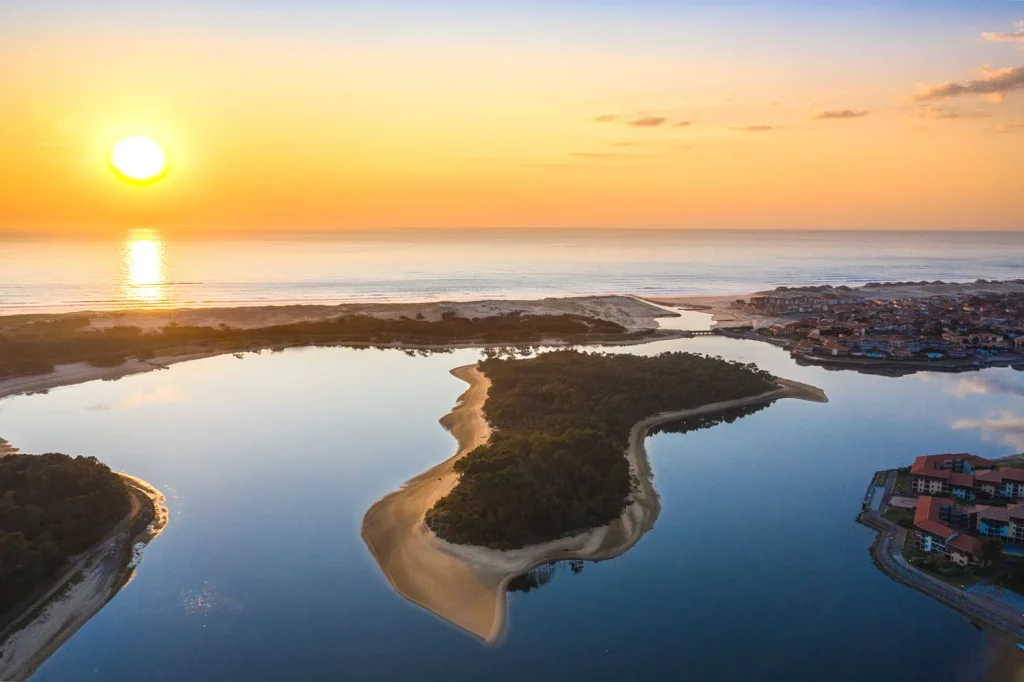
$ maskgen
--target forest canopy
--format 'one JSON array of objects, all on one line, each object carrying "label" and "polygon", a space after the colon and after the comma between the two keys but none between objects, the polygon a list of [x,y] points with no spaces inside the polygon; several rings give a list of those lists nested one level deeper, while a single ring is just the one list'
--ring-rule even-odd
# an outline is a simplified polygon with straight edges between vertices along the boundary
[{"label": "forest canopy", "polygon": [[129,358],[149,359],[158,354],[175,354],[199,349],[231,351],[256,349],[278,345],[355,344],[452,344],[456,343],[505,344],[549,342],[555,340],[569,342],[620,340],[644,336],[647,332],[630,332],[615,322],[573,314],[553,315],[535,315],[515,313],[479,318],[466,318],[450,312],[433,321],[413,318],[383,319],[365,315],[345,315],[331,320],[293,323],[255,328],[244,328],[170,325],[150,333],[134,326],[117,326],[98,329],[91,328],[88,317],[59,316],[52,319],[38,316],[12,316],[0,319],[0,378],[48,373],[59,363],[87,362],[97,366],[117,366]]},{"label": "forest canopy", "polygon": [[100,540],[130,512],[131,504],[128,490],[122,479],[94,457],[74,457],[56,453],[40,455],[13,455],[0,458],[0,615],[45,581],[55,576],[69,558],[87,549]]},{"label": "forest canopy", "polygon": [[663,411],[691,409],[708,404],[752,396],[777,388],[773,376],[755,366],[702,355],[677,352],[648,357],[625,354],[614,355],[567,350],[547,353],[528,359],[486,359],[479,366],[492,382],[483,410],[494,431],[488,443],[477,447],[453,465],[461,477],[455,488],[427,512],[426,523],[440,537],[451,542],[507,549],[548,541],[609,523],[622,513],[634,484],[624,452],[634,423]]}]

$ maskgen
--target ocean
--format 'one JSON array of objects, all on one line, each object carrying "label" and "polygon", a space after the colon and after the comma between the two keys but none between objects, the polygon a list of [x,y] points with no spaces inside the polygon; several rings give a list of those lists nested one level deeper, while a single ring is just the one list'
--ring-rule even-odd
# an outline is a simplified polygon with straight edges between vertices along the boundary
[{"label": "ocean", "polygon": [[135,229],[116,239],[62,239],[0,234],[0,314],[141,308],[432,300],[460,300],[624,293],[647,295],[746,293],[779,285],[812,284],[854,284],[872,281],[1005,279],[1024,277],[1024,234],[1004,232],[673,231],[669,230],[494,230],[342,232],[302,235],[197,239],[170,236],[153,229]]}]

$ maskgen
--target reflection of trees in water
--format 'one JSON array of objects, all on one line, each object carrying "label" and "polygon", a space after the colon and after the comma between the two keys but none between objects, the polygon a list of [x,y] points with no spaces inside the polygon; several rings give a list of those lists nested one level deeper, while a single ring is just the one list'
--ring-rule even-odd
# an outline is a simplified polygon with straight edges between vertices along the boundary
[{"label": "reflection of trees in water", "polygon": [[718,413],[667,422],[658,425],[651,429],[650,435],[662,433],[686,433],[715,426],[724,423],[731,423],[746,416],[753,414],[770,406],[773,401],[760,404],[729,409]]},{"label": "reflection of trees in water", "polygon": [[569,560],[545,564],[512,578],[508,584],[507,590],[511,592],[520,592],[527,593],[539,589],[550,582],[558,571],[568,568],[574,574],[582,573],[584,561],[580,560]]}]

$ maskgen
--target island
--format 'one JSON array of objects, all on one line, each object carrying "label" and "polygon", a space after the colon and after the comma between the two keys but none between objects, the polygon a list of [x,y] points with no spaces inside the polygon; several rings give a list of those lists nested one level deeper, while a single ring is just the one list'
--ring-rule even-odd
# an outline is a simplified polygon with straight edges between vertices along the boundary
[{"label": "island", "polygon": [[167,522],[162,495],[144,481],[113,471],[93,457],[73,457],[58,453],[22,455],[4,441],[0,441],[0,584],[0,680],[24,680],[132,579],[141,545],[155,537]]},{"label": "island", "polygon": [[662,423],[716,414],[789,397],[827,403],[821,389],[772,376],[753,365],[687,353],[665,353],[651,357],[556,350],[530,359],[490,359],[452,371],[470,386],[442,423],[458,440],[457,455],[414,478],[373,505],[364,516],[361,535],[388,580],[401,595],[487,643],[498,642],[506,625],[506,591],[511,580],[541,565],[562,560],[599,560],[617,557],[635,545],[654,524],[661,509],[643,442],[649,431]]}]

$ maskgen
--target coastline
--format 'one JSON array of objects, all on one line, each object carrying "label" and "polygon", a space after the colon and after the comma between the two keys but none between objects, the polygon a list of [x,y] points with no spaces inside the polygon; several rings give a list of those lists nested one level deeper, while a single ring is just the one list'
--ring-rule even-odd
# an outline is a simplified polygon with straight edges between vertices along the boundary
[{"label": "coastline", "polygon": [[75,557],[57,578],[53,580],[41,596],[23,608],[0,633],[0,680],[26,680],[55,652],[132,580],[139,558],[139,544],[147,544],[160,534],[166,524],[168,516],[163,494],[144,480],[119,472],[132,494],[132,511],[107,536],[92,547]]},{"label": "coastline", "polygon": [[631,549],[653,526],[660,512],[660,502],[644,443],[650,428],[662,423],[790,397],[827,403],[825,392],[806,384],[777,378],[781,388],[746,398],[710,404],[693,409],[658,413],[633,425],[625,455],[639,484],[619,519],[584,533],[518,549],[503,551],[445,542],[428,529],[424,521],[425,513],[459,481],[452,467],[457,460],[489,438],[490,430],[481,412],[490,382],[474,365],[455,368],[451,373],[469,384],[452,411],[440,421],[458,441],[456,455],[410,480],[400,489],[385,496],[368,510],[362,524],[362,537],[392,587],[405,598],[490,645],[499,641],[507,625],[507,586],[511,578],[551,561],[574,559],[595,561],[613,558]]},{"label": "coastline", "polygon": [[[397,319],[420,316],[434,322],[451,313],[475,319],[513,314],[552,315],[575,314],[613,322],[625,328],[626,334],[582,340],[542,339],[529,342],[468,340],[445,343],[423,343],[362,341],[312,342],[307,338],[243,348],[194,345],[171,349],[152,359],[129,359],[114,367],[98,367],[85,362],[60,364],[50,373],[0,379],[0,399],[20,394],[39,392],[94,380],[115,380],[128,375],[162,369],[176,363],[228,354],[309,346],[417,350],[441,352],[458,349],[518,346],[637,345],[650,342],[685,337],[686,333],[658,327],[657,318],[677,315],[630,296],[550,298],[530,301],[504,300],[402,304],[344,304],[336,306],[257,306],[253,307],[74,313],[30,316],[45,319],[89,317],[89,329],[102,329],[116,325],[136,326],[144,331],[156,331],[168,325],[229,326],[240,328],[257,328],[290,323],[328,320],[343,314],[363,314],[382,319]],[[5,318],[0,315],[0,329]]]}]

